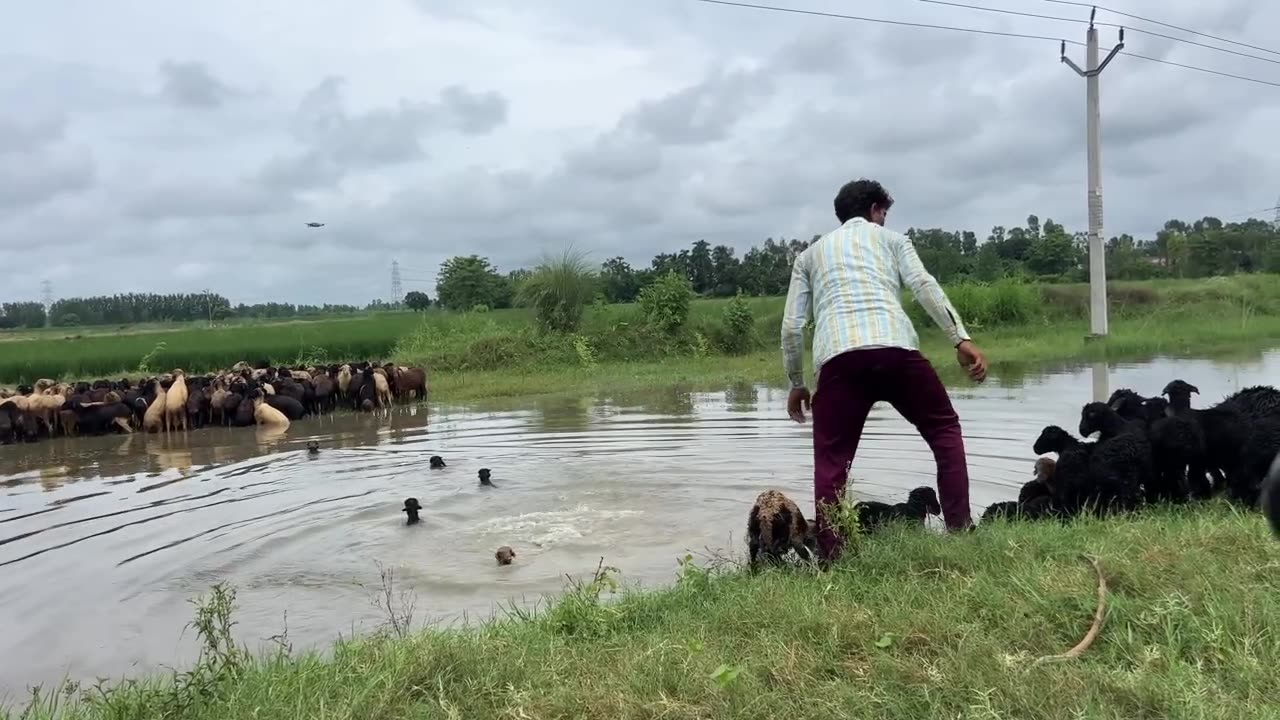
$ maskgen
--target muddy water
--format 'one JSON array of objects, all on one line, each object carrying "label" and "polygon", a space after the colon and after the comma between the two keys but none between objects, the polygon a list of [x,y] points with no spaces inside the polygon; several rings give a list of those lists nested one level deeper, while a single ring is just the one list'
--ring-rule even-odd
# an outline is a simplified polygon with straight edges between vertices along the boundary
[{"label": "muddy water", "polygon": [[[0,692],[19,693],[30,683],[118,676],[187,663],[195,656],[192,633],[181,634],[193,611],[188,601],[221,579],[239,590],[241,639],[254,645],[286,628],[295,648],[323,646],[339,634],[371,629],[384,618],[369,600],[379,581],[379,561],[417,595],[417,621],[489,616],[504,601],[529,602],[563,587],[565,574],[589,573],[602,555],[630,580],[654,585],[672,580],[678,556],[710,547],[742,552],[746,511],[759,490],[777,486],[810,504],[810,431],[785,419],[783,390],[749,386],[696,395],[676,389],[628,396],[525,401],[482,409],[407,407],[385,417],[343,415],[295,423],[285,436],[268,436],[252,429],[205,430],[174,438],[133,436],[57,441],[0,449]],[[1080,404],[1092,398],[1096,380],[1153,393],[1175,376],[1197,383],[1209,402],[1245,385],[1277,381],[1280,352],[1240,362],[1169,361],[1118,367],[1097,376],[1087,366],[954,393],[968,441],[975,517],[987,503],[1012,497],[1031,472],[1031,441],[1048,422],[1075,428]],[[858,497],[899,499],[910,487],[933,481],[933,463],[927,447],[889,407],[875,408],[853,472]],[[412,494],[426,507],[422,524],[406,527],[399,505]],[[497,568],[492,551],[505,543],[518,550],[516,565]],[[497,488],[479,488],[475,471],[491,467]],[[446,457],[447,469],[428,470],[432,453]],[[304,451],[312,438],[324,448],[316,457]]]}]

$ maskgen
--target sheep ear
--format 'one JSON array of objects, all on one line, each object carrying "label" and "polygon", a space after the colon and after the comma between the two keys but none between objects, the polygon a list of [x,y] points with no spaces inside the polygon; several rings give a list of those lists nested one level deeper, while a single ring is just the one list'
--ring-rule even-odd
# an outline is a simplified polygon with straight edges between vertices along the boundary
[{"label": "sheep ear", "polygon": [[1123,402],[1123,398],[1119,398],[1108,405],[1111,410],[1118,412]]},{"label": "sheep ear", "polygon": [[1189,386],[1189,390],[1193,393],[1195,394],[1199,394],[1200,392],[1198,388],[1194,386]]}]

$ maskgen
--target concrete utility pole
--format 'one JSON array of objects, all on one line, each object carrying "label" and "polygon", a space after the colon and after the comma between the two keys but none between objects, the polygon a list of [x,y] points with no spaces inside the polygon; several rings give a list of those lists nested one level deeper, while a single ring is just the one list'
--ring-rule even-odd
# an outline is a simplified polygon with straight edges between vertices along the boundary
[{"label": "concrete utility pole", "polygon": [[1091,337],[1105,337],[1108,333],[1105,249],[1103,231],[1103,214],[1100,163],[1101,149],[1099,93],[1099,75],[1124,46],[1124,30],[1120,29],[1119,42],[1100,64],[1097,28],[1093,25],[1096,8],[1092,9],[1086,39],[1086,61],[1087,69],[1083,70],[1065,55],[1065,41],[1061,47],[1061,60],[1086,80],[1087,158],[1088,187],[1087,192],[1088,215]]}]

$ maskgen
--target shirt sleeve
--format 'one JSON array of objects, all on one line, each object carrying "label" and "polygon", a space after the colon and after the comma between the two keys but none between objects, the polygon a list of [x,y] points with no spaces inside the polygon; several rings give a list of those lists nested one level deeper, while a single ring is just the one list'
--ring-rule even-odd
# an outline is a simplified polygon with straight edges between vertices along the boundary
[{"label": "shirt sleeve", "polygon": [[903,284],[909,288],[915,298],[924,308],[933,321],[947,334],[952,344],[957,345],[966,340],[971,339],[958,313],[949,301],[937,280],[929,273],[920,259],[910,238],[904,235],[895,233],[894,236],[899,275]]},{"label": "shirt sleeve", "polygon": [[806,252],[797,256],[793,264],[781,327],[781,346],[783,354],[784,369],[793,388],[804,387],[803,361],[804,343],[804,327],[807,320],[811,298],[811,287],[808,273]]}]

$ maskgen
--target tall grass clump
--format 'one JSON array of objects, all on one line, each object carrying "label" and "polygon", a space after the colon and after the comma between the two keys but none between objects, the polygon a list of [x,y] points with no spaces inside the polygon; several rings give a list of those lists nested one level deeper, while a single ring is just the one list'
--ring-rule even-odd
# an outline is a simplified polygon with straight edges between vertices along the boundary
[{"label": "tall grass clump", "polygon": [[586,254],[569,248],[559,257],[546,259],[533,270],[532,274],[521,283],[516,295],[516,303],[532,308],[538,324],[545,330],[566,333],[574,332],[580,327],[584,309],[594,299],[598,285],[598,277],[586,259]]}]

